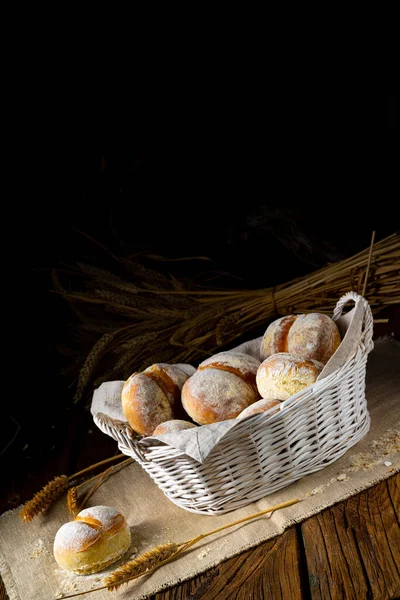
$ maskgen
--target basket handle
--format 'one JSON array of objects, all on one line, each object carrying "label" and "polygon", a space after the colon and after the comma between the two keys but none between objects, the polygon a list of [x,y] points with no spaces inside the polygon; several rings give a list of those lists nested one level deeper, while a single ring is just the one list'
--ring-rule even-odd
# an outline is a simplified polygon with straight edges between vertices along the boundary
[{"label": "basket handle", "polygon": [[139,446],[138,442],[141,438],[132,428],[129,423],[115,419],[103,413],[99,412],[93,415],[94,422],[103,432],[113,438],[118,444],[119,449],[123,452],[129,455],[134,454],[139,460],[143,461],[147,460]]},{"label": "basket handle", "polygon": [[361,303],[363,307],[363,330],[362,332],[364,344],[368,353],[373,349],[373,315],[369,303],[364,297],[353,291],[350,291],[343,295],[338,301],[333,313],[333,320],[337,320],[342,314],[343,308],[350,301],[354,301],[355,305]]}]

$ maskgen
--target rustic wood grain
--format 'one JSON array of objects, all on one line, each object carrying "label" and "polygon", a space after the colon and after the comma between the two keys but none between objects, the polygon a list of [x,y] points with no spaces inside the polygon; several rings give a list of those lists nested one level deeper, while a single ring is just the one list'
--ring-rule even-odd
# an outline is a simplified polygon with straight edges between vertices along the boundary
[{"label": "rustic wood grain", "polygon": [[386,483],[390,497],[392,502],[393,508],[397,516],[398,522],[400,526],[400,474],[397,475],[386,480]]},{"label": "rustic wood grain", "polygon": [[[383,481],[353,497],[305,521],[301,527],[304,543],[310,583],[312,600],[361,600],[365,599],[382,600],[394,599],[400,597],[400,529],[387,484]],[[396,475],[390,485],[397,495],[400,475]]]},{"label": "rustic wood grain", "polygon": [[241,600],[252,598],[257,599],[269,598],[275,600],[305,600],[306,596],[303,594],[301,576],[301,559],[299,543],[296,528],[292,527],[283,534],[235,557],[222,562],[221,564],[190,580],[161,593],[151,596],[151,600],[224,600],[230,598]]}]

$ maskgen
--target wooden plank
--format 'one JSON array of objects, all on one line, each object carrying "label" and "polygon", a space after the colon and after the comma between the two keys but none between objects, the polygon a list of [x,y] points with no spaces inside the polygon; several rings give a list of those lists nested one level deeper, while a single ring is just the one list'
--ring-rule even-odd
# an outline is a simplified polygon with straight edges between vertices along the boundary
[{"label": "wooden plank", "polygon": [[392,502],[393,508],[396,513],[399,524],[400,524],[400,473],[386,480],[386,482],[390,498]]},{"label": "wooden plank", "polygon": [[372,592],[374,598],[399,598],[400,594],[400,529],[387,488],[386,482],[384,481],[359,496],[358,512],[361,535],[358,540],[358,544]]},{"label": "wooden plank", "polygon": [[301,527],[304,542],[312,599],[331,600],[361,600],[365,599],[386,600],[400,597],[400,529],[386,482],[384,481],[305,521]]},{"label": "wooden plank", "polygon": [[303,600],[307,597],[302,592],[301,569],[301,557],[298,536],[294,526],[283,534],[224,562],[192,579],[170,588],[164,592],[151,596],[151,600],[224,600],[233,597],[237,600],[270,598],[274,600]]}]

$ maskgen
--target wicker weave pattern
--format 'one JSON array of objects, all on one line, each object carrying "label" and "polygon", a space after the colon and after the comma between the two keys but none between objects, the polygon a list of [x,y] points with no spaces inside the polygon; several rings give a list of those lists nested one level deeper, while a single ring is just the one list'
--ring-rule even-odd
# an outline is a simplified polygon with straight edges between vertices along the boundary
[{"label": "wicker weave pattern", "polygon": [[368,432],[370,423],[365,394],[365,377],[367,356],[373,345],[372,339],[373,323],[371,311],[365,299],[351,291],[339,300],[332,318],[338,319],[347,301],[362,302],[364,307],[363,331],[356,349],[343,366],[321,380],[282,403],[281,410],[271,415],[256,414],[238,422],[216,446],[203,464],[199,463],[179,450],[164,444],[146,447],[126,423],[118,422],[104,415],[96,414],[95,421],[102,431],[115,439],[122,452],[136,459],[170,500],[182,508],[194,513],[214,515],[225,513],[244,506],[286,486],[308,474],[322,469],[339,458]]}]

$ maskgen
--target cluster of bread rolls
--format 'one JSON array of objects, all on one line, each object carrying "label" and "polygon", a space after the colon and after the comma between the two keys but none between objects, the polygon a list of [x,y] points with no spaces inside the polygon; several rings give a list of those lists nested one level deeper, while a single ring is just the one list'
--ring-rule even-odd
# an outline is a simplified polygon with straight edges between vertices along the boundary
[{"label": "cluster of bread rolls", "polygon": [[304,314],[284,316],[272,322],[266,330],[261,343],[260,355],[262,360],[274,354],[284,352],[294,354],[306,359],[313,359],[325,364],[337,349],[341,341],[340,333],[334,321],[328,316],[321,313]]},{"label": "cluster of bread rolls", "polygon": [[267,328],[262,338],[260,352],[262,362],[257,373],[257,386],[262,398],[273,398],[283,401],[312,384],[316,381],[324,366],[335,352],[341,343],[341,336],[335,323],[329,316],[319,313],[304,314],[284,316],[272,322]]},{"label": "cluster of bread rolls", "polygon": [[260,360],[244,352],[228,351],[218,353],[201,362],[197,368],[184,364],[171,365],[163,363],[153,364],[142,372],[133,374],[125,383],[121,395],[124,414],[134,431],[143,435],[158,435],[235,418],[241,419],[256,413],[269,411],[294,394],[314,383],[326,363],[337,349],[341,341],[339,330],[332,318],[320,313],[284,316],[272,322],[263,335],[260,348]]},{"label": "cluster of bread rolls", "polygon": [[[260,360],[251,355],[236,350],[217,353],[199,364],[197,368],[187,364],[177,364],[155,363],[141,372],[132,374],[124,384],[121,395],[123,412],[134,431],[142,435],[162,435],[234,418],[243,419],[256,414],[279,410],[281,402],[314,383],[328,361],[341,343],[339,330],[332,319],[319,313],[290,315],[277,319],[270,324],[263,335],[260,348]],[[60,567],[79,574],[89,574],[102,570],[120,558],[130,546],[131,536],[129,528],[122,514],[111,507],[99,506],[81,511],[72,522],[64,524],[57,533],[54,542],[54,556]]]}]

